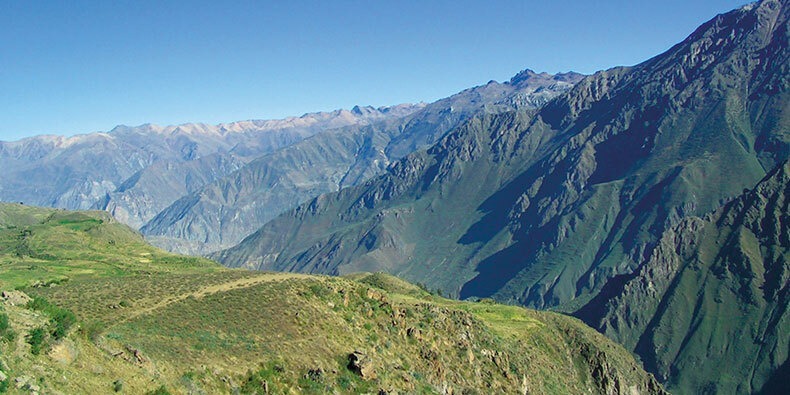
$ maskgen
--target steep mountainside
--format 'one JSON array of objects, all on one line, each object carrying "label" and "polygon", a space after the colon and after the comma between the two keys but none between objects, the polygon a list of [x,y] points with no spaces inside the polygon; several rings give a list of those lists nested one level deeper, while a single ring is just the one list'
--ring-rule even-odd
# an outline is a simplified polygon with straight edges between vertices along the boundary
[{"label": "steep mountainside", "polygon": [[[431,104],[410,116],[365,126],[339,129],[331,133],[323,133],[260,158],[238,171],[180,199],[164,210],[141,229],[150,241],[163,248],[184,253],[206,253],[235,245],[270,219],[314,197],[362,182],[384,171],[392,161],[434,142],[449,130],[476,114],[502,112],[515,109],[534,109],[561,93],[568,90],[584,76],[576,73],[552,75],[525,70],[506,83],[491,82],[485,85],[469,89]],[[351,112],[363,112],[362,108],[356,108]]]},{"label": "steep mountainside", "polygon": [[[611,282],[594,300],[575,314],[641,356],[648,369],[684,392],[747,393],[763,390],[769,393],[787,393],[790,388],[786,369],[790,344],[790,230],[790,164],[784,162],[751,190],[704,218],[692,217],[685,219],[664,234],[648,260],[633,274]],[[674,372],[699,371],[698,375],[679,375]]]},{"label": "steep mountainside", "polygon": [[[391,166],[386,174],[357,187],[319,197],[275,219],[233,248],[213,255],[227,265],[331,274],[384,270],[460,297],[487,297],[542,308],[553,307],[573,311],[587,304],[608,285],[634,273],[651,255],[663,234],[685,217],[705,215],[754,185],[790,155],[790,115],[787,1],[770,0],[715,17],[669,51],[636,66],[602,71],[581,81],[571,91],[549,102],[535,113],[524,111],[476,117],[448,134],[427,151],[410,155]],[[664,376],[671,384],[715,379],[702,370],[688,369]],[[670,332],[671,344],[680,344],[683,334]],[[757,351],[757,344],[742,352]]]},{"label": "steep mountainside", "polygon": [[92,208],[107,211],[120,221],[134,228],[138,229],[170,204],[185,195],[199,189],[207,184],[216,180],[239,169],[245,165],[245,158],[241,158],[231,154],[217,153],[204,156],[188,161],[169,160],[156,162],[134,174],[123,182],[112,192],[107,193],[104,199],[97,201]]},{"label": "steep mountainside", "polygon": [[71,212],[0,203],[0,393],[148,393],[260,393],[510,393],[666,394],[652,376],[641,370],[627,351],[572,317],[485,302],[459,302],[440,298],[402,280],[383,274],[362,274],[341,278],[228,270],[204,259],[172,255],[145,244],[140,236],[102,212]]},{"label": "steep mountainside", "polygon": [[[391,117],[403,117],[424,105],[402,105],[369,110],[364,113],[353,113],[347,110],[311,114],[279,120],[247,121],[216,125],[191,124],[163,127],[152,125],[133,127],[120,126],[107,133],[96,133],[71,137],[41,136],[13,142],[0,142],[0,157],[5,167],[0,177],[0,201],[21,201],[30,204],[73,209],[101,208],[119,212],[119,217],[134,225],[142,224],[177,198],[195,189],[200,182],[209,182],[238,168],[240,164],[325,130],[352,125],[359,125]],[[148,173],[166,168],[175,175],[141,175],[150,166],[154,166]]]}]

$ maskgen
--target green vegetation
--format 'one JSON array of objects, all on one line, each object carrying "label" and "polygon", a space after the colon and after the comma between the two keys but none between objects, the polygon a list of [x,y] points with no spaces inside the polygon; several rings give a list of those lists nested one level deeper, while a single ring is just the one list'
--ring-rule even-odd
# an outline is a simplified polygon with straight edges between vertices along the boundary
[{"label": "green vegetation", "polygon": [[[31,254],[19,258],[14,247],[0,251],[1,290],[18,288],[33,299],[25,305],[5,305],[9,328],[18,328],[31,348],[0,342],[0,351],[13,372],[31,372],[43,392],[76,393],[118,391],[132,393],[236,393],[361,393],[396,390],[417,393],[439,393],[450,387],[459,392],[488,388],[492,392],[508,392],[525,388],[538,393],[606,392],[623,382],[647,392],[661,392],[655,381],[638,367],[630,354],[572,318],[496,304],[452,301],[430,294],[416,286],[386,274],[356,274],[341,278],[224,269],[208,261],[166,254],[143,244],[135,234],[109,221],[95,221],[95,213],[67,213],[41,209],[50,214],[24,225],[31,230],[25,241],[16,237],[16,243],[27,243]],[[117,243],[106,243],[109,233]],[[35,265],[36,270],[18,269]],[[602,374],[608,381],[597,381]]]},{"label": "green vegetation", "polygon": [[6,313],[2,311],[0,311],[0,336],[4,335],[7,330],[8,332],[9,326],[8,321],[8,317]]},{"label": "green vegetation", "polygon": [[27,343],[31,345],[31,353],[35,355],[39,355],[45,344],[46,337],[48,333],[44,327],[38,327],[31,330],[28,334],[26,338]]},{"label": "green vegetation", "polygon": [[178,256],[161,251],[148,245],[139,234],[116,222],[106,212],[73,212],[2,203],[0,210],[0,289],[12,289],[30,287],[47,287],[85,278],[106,277],[120,278],[139,275],[151,275],[155,273],[193,273],[218,270],[216,264],[205,259]]},{"label": "green vegetation", "polygon": [[52,329],[50,334],[57,340],[61,339],[76,321],[74,314],[67,310],[54,305],[50,303],[44,298],[40,296],[36,296],[26,306],[27,308],[40,311],[47,315],[51,318]]},{"label": "green vegetation", "polygon": [[10,327],[8,315],[0,308],[0,341],[3,341],[9,343],[13,342],[16,338],[16,332]]},{"label": "green vegetation", "polygon": [[162,385],[154,390],[146,392],[146,395],[171,395],[171,394],[164,385]]},{"label": "green vegetation", "polygon": [[[683,393],[711,391],[720,393],[785,392],[770,386],[787,379],[780,366],[787,361],[790,345],[790,322],[787,318],[788,295],[786,278],[789,271],[790,245],[787,241],[790,219],[787,215],[790,189],[790,163],[784,162],[753,188],[706,217],[691,217],[682,221],[662,237],[651,259],[622,287],[580,310],[578,316],[630,349],[640,354],[646,367],[667,379],[669,385]],[[698,374],[674,376],[670,372],[683,370],[692,365]],[[772,350],[769,356],[756,350]],[[660,294],[662,298],[650,298],[650,294]],[[696,367],[699,360],[707,361]]]}]

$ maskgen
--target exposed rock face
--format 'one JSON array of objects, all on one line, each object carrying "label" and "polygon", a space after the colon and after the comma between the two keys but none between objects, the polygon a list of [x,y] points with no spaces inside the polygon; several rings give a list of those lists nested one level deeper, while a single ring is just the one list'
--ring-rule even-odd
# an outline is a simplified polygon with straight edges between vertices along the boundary
[{"label": "exposed rock face", "polygon": [[[388,271],[459,297],[489,297],[540,308],[556,307],[573,312],[634,274],[662,243],[663,236],[688,216],[704,216],[756,184],[790,156],[790,96],[787,1],[764,1],[714,18],[667,52],[634,67],[609,69],[589,76],[536,112],[520,111],[473,117],[425,151],[409,155],[391,165],[384,175],[356,187],[319,197],[269,222],[238,246],[213,255],[229,266],[337,274],[359,271]],[[703,381],[716,379],[709,372],[686,365],[679,371],[647,363],[649,352],[635,348],[651,370],[680,391],[705,391]],[[683,343],[686,331],[671,331],[654,340],[657,348]],[[717,320],[725,320],[726,313],[706,304],[699,308]],[[765,381],[779,365],[770,361],[756,376]],[[700,282],[688,289],[708,295],[710,283]],[[748,351],[776,353],[757,344],[749,342]],[[779,353],[771,360],[781,364],[785,354]],[[722,364],[733,363],[734,355],[728,353]],[[780,323],[768,320],[763,325],[773,328]],[[748,274],[735,270],[734,277]]]}]

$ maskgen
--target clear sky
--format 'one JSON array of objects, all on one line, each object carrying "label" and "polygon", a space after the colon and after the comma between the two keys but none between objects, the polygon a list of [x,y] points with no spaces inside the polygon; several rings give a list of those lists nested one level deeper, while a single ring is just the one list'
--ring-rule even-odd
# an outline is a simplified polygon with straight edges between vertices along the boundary
[{"label": "clear sky", "polygon": [[249,119],[266,119],[368,104],[376,106],[434,100],[491,80],[503,81],[525,68],[552,73],[571,70],[587,73],[619,65],[633,65],[665,51],[712,17],[746,3],[742,0],[674,0],[434,1],[430,0],[354,1],[218,1],[117,0],[75,1],[0,0],[0,140],[12,140],[36,134],[74,134],[108,130],[118,124],[135,125],[144,123],[173,124],[188,122],[215,123]]}]

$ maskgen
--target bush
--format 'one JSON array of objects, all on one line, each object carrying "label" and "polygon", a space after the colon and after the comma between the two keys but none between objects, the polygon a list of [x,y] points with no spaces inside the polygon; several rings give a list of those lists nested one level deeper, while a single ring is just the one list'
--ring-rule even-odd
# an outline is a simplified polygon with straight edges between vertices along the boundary
[{"label": "bush", "polygon": [[16,332],[11,329],[7,329],[2,335],[2,340],[7,341],[5,342],[12,343],[16,338]]},{"label": "bush", "polygon": [[9,343],[14,341],[16,337],[16,334],[10,326],[8,317],[6,313],[0,311],[0,339],[9,342]]},{"label": "bush", "polygon": [[98,341],[99,337],[104,330],[104,325],[100,322],[88,322],[84,323],[80,326],[79,333],[81,334],[88,340],[95,343]]},{"label": "bush", "polygon": [[4,333],[9,327],[9,322],[7,314],[3,312],[0,312],[0,333]]},{"label": "bush", "polygon": [[52,332],[52,336],[57,340],[59,340],[66,336],[69,330],[73,325],[76,321],[76,316],[70,311],[63,309],[59,309],[54,312],[52,318],[52,322],[54,326]]},{"label": "bush", "polygon": [[161,385],[161,386],[154,390],[147,392],[146,395],[170,395],[170,393],[164,385]]},{"label": "bush", "polygon": [[55,340],[59,340],[66,336],[69,330],[76,322],[76,316],[71,311],[59,307],[53,304],[41,297],[35,297],[32,301],[27,304],[27,308],[41,311],[50,316],[51,328],[51,335]]},{"label": "bush", "polygon": [[122,379],[119,379],[115,381],[114,380],[113,387],[114,392],[118,392],[122,391],[123,387],[123,383]]},{"label": "bush", "polygon": [[264,382],[273,392],[277,393],[278,385],[282,374],[285,370],[282,364],[270,361],[270,362],[261,365],[257,371],[248,371],[242,385],[239,389],[241,394],[257,394],[261,388],[264,388]]},{"label": "bush", "polygon": [[27,303],[26,308],[30,309],[35,310],[43,311],[51,305],[47,300],[41,297],[35,296],[31,301]]},{"label": "bush", "polygon": [[27,343],[31,344],[31,353],[35,355],[39,355],[44,346],[44,342],[46,338],[46,331],[44,327],[39,327],[30,331],[26,338]]}]

